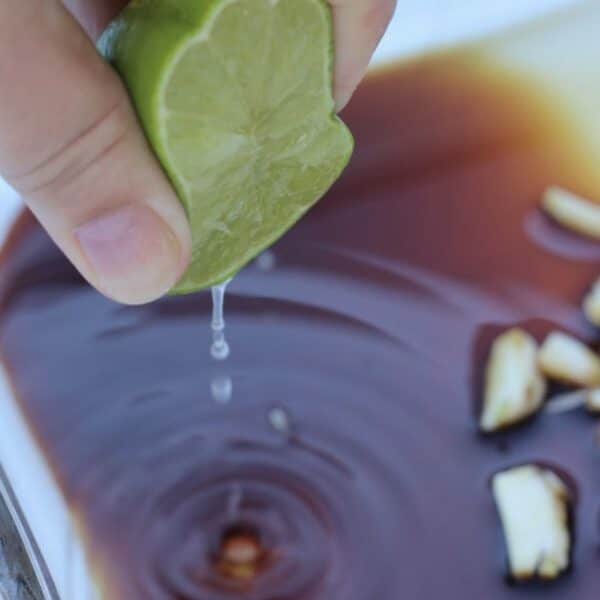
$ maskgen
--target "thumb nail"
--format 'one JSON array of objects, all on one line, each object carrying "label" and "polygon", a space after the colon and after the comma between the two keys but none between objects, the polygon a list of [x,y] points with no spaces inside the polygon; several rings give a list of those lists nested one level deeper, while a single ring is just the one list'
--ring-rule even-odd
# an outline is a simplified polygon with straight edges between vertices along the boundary
[{"label": "thumb nail", "polygon": [[139,304],[153,300],[163,295],[174,285],[181,275],[184,267],[182,259],[182,248],[172,229],[159,215],[148,206],[139,204],[129,204],[102,215],[78,227],[74,232],[83,253],[92,272],[90,279],[106,295],[118,301],[129,304]]}]

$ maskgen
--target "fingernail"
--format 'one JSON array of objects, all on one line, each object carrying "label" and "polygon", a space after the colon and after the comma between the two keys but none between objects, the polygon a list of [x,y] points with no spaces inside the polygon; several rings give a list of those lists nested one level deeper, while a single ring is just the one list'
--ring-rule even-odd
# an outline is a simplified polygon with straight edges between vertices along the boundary
[{"label": "fingernail", "polygon": [[346,106],[352,97],[355,90],[354,86],[350,88],[346,87],[344,88],[340,88],[336,91],[335,98],[335,109],[337,113],[341,112]]},{"label": "fingernail", "polygon": [[74,232],[89,266],[92,271],[92,282],[105,294],[118,301],[129,304],[138,304],[151,301],[163,295],[174,285],[181,275],[183,270],[181,245],[172,230],[164,220],[148,206],[135,204],[120,207],[78,227]]},{"label": "fingernail", "polygon": [[359,84],[364,72],[360,67],[352,63],[348,65],[339,64],[338,66],[335,78],[334,93],[336,112],[340,112],[348,103],[352,97],[356,89]]}]

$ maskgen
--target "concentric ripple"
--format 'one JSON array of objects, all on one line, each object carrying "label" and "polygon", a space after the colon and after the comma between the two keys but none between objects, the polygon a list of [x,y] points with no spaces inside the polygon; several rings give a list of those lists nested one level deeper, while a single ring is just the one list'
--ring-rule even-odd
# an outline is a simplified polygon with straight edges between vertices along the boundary
[{"label": "concentric ripple", "polygon": [[[94,494],[95,513],[105,522],[118,516],[126,525],[127,566],[130,584],[142,598],[235,599],[269,600],[276,589],[278,600],[383,597],[391,589],[420,589],[420,574],[395,563],[407,539],[426,539],[425,519],[418,509],[413,470],[405,457],[415,453],[420,438],[412,433],[425,427],[427,418],[417,406],[425,400],[413,392],[398,397],[398,368],[415,372],[405,383],[412,389],[420,387],[411,379],[425,379],[424,365],[414,364],[403,345],[346,316],[283,300],[257,301],[235,291],[228,300],[228,321],[234,352],[226,367],[235,384],[232,400],[226,406],[214,401],[207,388],[212,366],[186,350],[172,377],[157,376],[143,384],[169,391],[104,406],[103,410],[88,415],[84,435],[122,423],[123,437],[119,443],[113,428],[113,442],[124,451],[88,458],[94,465],[78,483],[86,496]],[[135,355],[142,348],[152,348],[153,336],[161,336],[160,354],[185,330],[191,348],[203,342],[202,314],[207,315],[205,301],[171,300],[173,310],[149,308],[143,329],[129,331],[118,342],[127,345],[137,337]],[[265,557],[254,577],[237,579],[224,576],[217,567],[219,550],[225,531],[244,527],[256,532]],[[384,412],[397,411],[402,399],[401,418],[387,422]],[[286,428],[273,419],[274,409],[285,411]],[[372,411],[373,404],[389,404],[387,411]],[[266,336],[256,357],[255,339]],[[135,419],[136,439],[131,440],[131,428]],[[277,340],[291,340],[295,343],[283,346]],[[372,577],[374,555],[378,577]],[[193,301],[195,310],[184,310]],[[171,326],[180,332],[172,337]]]}]

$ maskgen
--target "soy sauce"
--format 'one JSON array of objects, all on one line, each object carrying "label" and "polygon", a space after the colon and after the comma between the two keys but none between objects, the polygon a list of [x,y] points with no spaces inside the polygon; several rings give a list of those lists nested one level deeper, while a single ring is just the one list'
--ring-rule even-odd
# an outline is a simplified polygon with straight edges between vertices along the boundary
[{"label": "soy sauce", "polygon": [[[137,309],[115,305],[89,288],[27,214],[16,227],[2,259],[0,291],[0,351],[21,406],[86,537],[105,597],[133,600],[371,600],[562,598],[594,599],[599,585],[597,513],[600,500],[599,451],[592,420],[583,414],[543,415],[527,426],[489,439],[478,435],[472,408],[478,397],[477,381],[494,331],[520,324],[539,338],[557,326],[592,342],[595,333],[585,322],[578,305],[595,277],[600,247],[557,228],[537,209],[544,189],[553,183],[600,198],[590,173],[579,165],[577,139],[553,101],[520,77],[462,55],[438,55],[375,73],[363,85],[343,116],[357,138],[356,153],[344,177],[317,206],[272,249],[268,269],[260,262],[249,266],[228,287],[226,336],[233,349],[224,375],[236,391],[223,403],[211,391],[216,366],[206,351],[211,342],[211,293],[169,299]],[[489,477],[502,467],[529,461],[549,462],[570,475],[579,487],[573,571],[551,586],[510,587],[506,582],[502,536],[488,486]]]}]

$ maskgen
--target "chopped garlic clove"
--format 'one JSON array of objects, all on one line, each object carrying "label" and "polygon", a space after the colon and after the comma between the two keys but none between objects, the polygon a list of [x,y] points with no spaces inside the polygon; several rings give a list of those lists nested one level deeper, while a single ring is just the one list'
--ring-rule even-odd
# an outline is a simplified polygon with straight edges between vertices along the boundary
[{"label": "chopped garlic clove", "polygon": [[600,278],[594,285],[589,293],[584,299],[583,306],[584,313],[587,319],[594,325],[600,326]]},{"label": "chopped garlic clove", "polygon": [[569,229],[577,233],[596,239],[600,239],[600,204],[584,198],[557,186],[553,186],[546,190],[543,201],[543,206],[546,212],[560,224]]},{"label": "chopped garlic clove", "polygon": [[535,413],[541,408],[546,386],[543,378],[538,370],[537,361],[538,345],[532,336],[519,329],[511,329],[497,338],[493,345],[486,369],[483,411],[480,420],[480,428],[486,432],[494,431],[523,420]]},{"label": "chopped garlic clove", "polygon": [[573,337],[561,332],[552,332],[545,340],[540,349],[538,356],[538,363],[541,370],[547,377],[566,383],[584,387],[593,387],[600,386],[600,358],[582,342]]},{"label": "chopped garlic clove", "polygon": [[564,482],[551,470],[535,465],[525,465],[500,472],[494,476],[492,484],[494,497],[503,526],[511,575],[517,580],[526,580],[534,578],[555,579],[568,568],[571,550],[571,535],[569,524],[570,493]]},{"label": "chopped garlic clove", "polygon": [[586,392],[586,406],[588,411],[594,413],[600,413],[600,387],[595,389],[591,389]]}]

